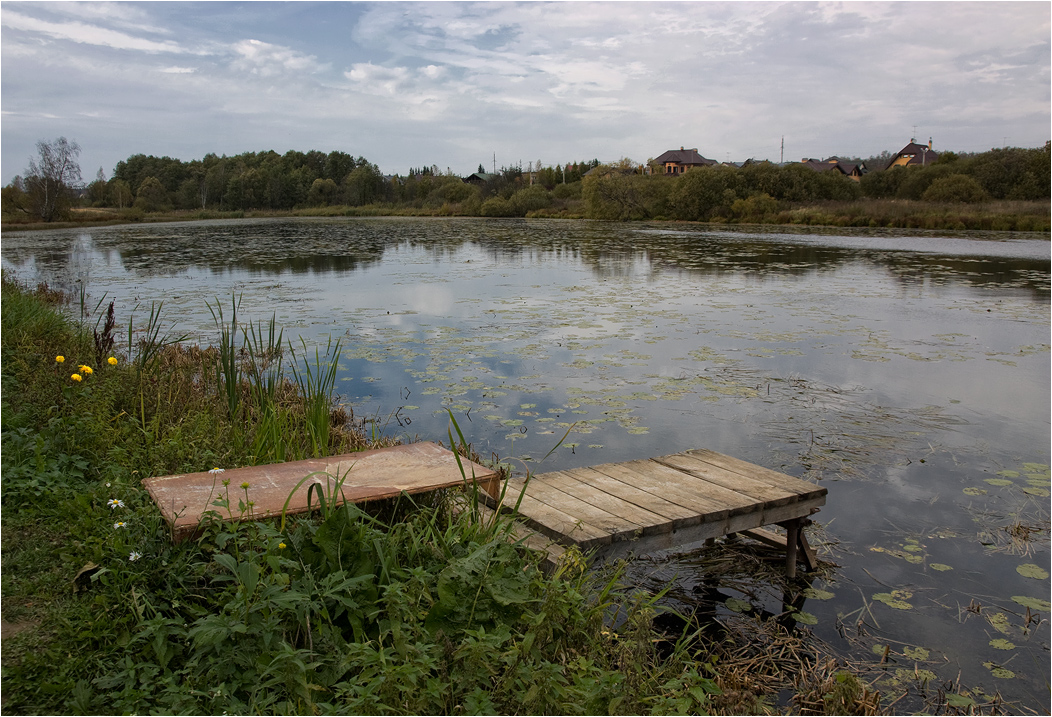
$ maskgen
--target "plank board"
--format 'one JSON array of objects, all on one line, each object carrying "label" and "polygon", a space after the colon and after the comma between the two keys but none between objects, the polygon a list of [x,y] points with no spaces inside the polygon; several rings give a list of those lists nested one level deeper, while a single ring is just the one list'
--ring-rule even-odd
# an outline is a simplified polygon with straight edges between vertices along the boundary
[{"label": "plank board", "polygon": [[[338,502],[363,502],[466,485],[466,481],[452,452],[434,443],[421,442],[324,458],[230,469],[220,474],[204,472],[146,478],[142,482],[172,528],[174,539],[178,541],[194,535],[206,512],[218,512],[220,518],[233,521],[263,519],[280,515],[306,512],[309,485],[317,484],[327,496],[338,489]],[[497,472],[462,458],[465,474],[486,490],[496,494]],[[242,516],[238,501],[253,502]],[[215,500],[229,501],[229,509],[215,505]]]},{"label": "plank board", "polygon": [[529,481],[511,480],[501,508],[511,511],[526,484],[517,514],[529,527],[560,544],[595,551],[595,557],[616,557],[649,550],[667,549],[776,522],[793,521],[806,517],[825,503],[826,488],[702,448],[657,458],[606,464],[535,475]]}]

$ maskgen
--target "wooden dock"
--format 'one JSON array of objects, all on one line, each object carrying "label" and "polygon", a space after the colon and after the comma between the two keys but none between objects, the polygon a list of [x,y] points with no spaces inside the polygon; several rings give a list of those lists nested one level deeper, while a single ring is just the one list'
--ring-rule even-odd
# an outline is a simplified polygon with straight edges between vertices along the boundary
[{"label": "wooden dock", "polygon": [[772,470],[708,450],[698,449],[656,458],[552,472],[509,480],[499,506],[502,511],[514,513],[524,524],[562,548],[575,546],[599,561],[687,546],[744,531],[767,542],[779,540],[768,532],[753,532],[765,525],[778,524],[785,528],[786,566],[790,577],[795,575],[797,556],[811,558],[801,529],[804,520],[825,503],[826,489]]},{"label": "wooden dock", "polygon": [[[168,522],[177,542],[195,535],[206,512],[215,512],[223,520],[258,520],[306,512],[311,484],[317,484],[325,496],[336,491],[340,502],[362,502],[463,486],[466,478],[452,452],[434,443],[420,442],[323,458],[229,469],[217,474],[210,471],[146,478],[142,482]],[[498,475],[494,470],[461,458],[466,476],[492,495],[498,495]],[[252,506],[242,513],[238,508],[239,501],[252,502]],[[217,499],[229,501],[229,509],[214,505]],[[319,506],[316,495],[312,505]]]},{"label": "wooden dock", "polygon": [[[531,546],[547,552],[554,562],[565,549],[575,546],[596,561],[679,548],[737,533],[746,533],[762,541],[786,547],[788,575],[795,575],[798,552],[810,565],[814,558],[800,528],[805,520],[825,503],[826,489],[793,477],[708,450],[698,449],[656,458],[608,464],[509,479],[502,492],[496,471],[461,458],[435,443],[422,442],[320,459],[148,478],[142,481],[171,527],[176,542],[196,534],[207,512],[226,520],[256,520],[307,512],[310,485],[316,485],[326,497],[336,492],[339,502],[362,502],[464,486],[466,480],[478,483],[491,508],[513,513],[524,529],[517,531]],[[774,523],[786,528],[785,538],[759,529]],[[252,504],[242,512],[239,501]]]}]

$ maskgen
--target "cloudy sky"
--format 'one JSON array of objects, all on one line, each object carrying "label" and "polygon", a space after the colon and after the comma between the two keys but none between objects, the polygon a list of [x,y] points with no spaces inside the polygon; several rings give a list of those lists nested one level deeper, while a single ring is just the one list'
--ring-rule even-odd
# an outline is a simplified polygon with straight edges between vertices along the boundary
[{"label": "cloudy sky", "polygon": [[936,150],[983,151],[996,146],[1040,147],[1050,137],[1050,2],[827,3],[703,2],[509,3],[306,3],[109,3],[5,2],[0,7],[0,88],[3,184],[24,170],[38,140],[64,136],[79,143],[84,180],[91,181],[100,166],[109,178],[116,163],[136,152],[192,160],[211,152],[339,150],[367,158],[389,174],[431,164],[460,173],[516,163],[629,158],[639,162],[684,145],[716,160],[779,159],[783,136],[785,160],[836,155],[865,157],[931,137]]}]

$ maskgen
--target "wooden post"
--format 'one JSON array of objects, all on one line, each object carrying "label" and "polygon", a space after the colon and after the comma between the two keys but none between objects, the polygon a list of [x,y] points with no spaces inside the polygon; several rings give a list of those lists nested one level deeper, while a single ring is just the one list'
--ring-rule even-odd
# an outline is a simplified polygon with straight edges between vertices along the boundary
[{"label": "wooden post", "polygon": [[789,579],[795,578],[796,574],[797,550],[801,519],[793,519],[785,522],[786,533],[786,574]]}]

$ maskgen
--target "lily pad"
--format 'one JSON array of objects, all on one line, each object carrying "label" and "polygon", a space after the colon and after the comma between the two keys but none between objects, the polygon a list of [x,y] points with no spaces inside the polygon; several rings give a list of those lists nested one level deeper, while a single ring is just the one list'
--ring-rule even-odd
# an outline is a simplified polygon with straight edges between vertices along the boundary
[{"label": "lily pad", "polygon": [[895,609],[907,610],[913,608],[912,604],[905,601],[912,596],[912,593],[904,590],[895,590],[890,593],[879,593],[872,595],[873,599],[881,602]]},{"label": "lily pad", "polygon": [[975,496],[983,495],[987,493],[986,489],[982,489],[977,487],[968,487],[963,489],[963,491],[966,495]]},{"label": "lily pad", "polygon": [[1010,470],[997,471],[997,475],[1002,476],[1008,478],[1016,478],[1020,475],[1018,471]]},{"label": "lily pad", "polygon": [[1011,600],[1025,607],[1028,607],[1033,610],[1047,612],[1052,611],[1052,603],[1046,600],[1027,596],[1013,596]]},{"label": "lily pad", "polygon": [[989,644],[996,649],[1005,650],[1011,650],[1016,648],[1016,645],[1007,640],[1002,638],[998,638],[990,641]]},{"label": "lily pad", "polygon": [[816,625],[818,622],[818,618],[814,615],[805,611],[794,611],[790,615],[796,622],[807,625]]},{"label": "lily pad", "polygon": [[1014,672],[995,663],[991,662],[984,662],[983,665],[989,669],[993,677],[1004,679],[1011,679],[1015,677],[1015,673]]},{"label": "lily pad", "polygon": [[994,628],[1003,634],[1009,634],[1010,624],[1007,616],[1003,613],[990,613],[984,610],[983,614]]},{"label": "lily pad", "polygon": [[804,596],[811,599],[826,600],[833,598],[835,593],[828,591],[815,588],[808,588],[803,591]]},{"label": "lily pad", "polygon": [[930,654],[928,650],[922,647],[917,647],[913,648],[905,648],[902,653],[907,657],[914,660],[921,661],[927,660]]},{"label": "lily pad", "polygon": [[984,481],[990,485],[999,486],[1005,486],[1012,485],[1012,481],[1002,478],[989,478]]},{"label": "lily pad", "polygon": [[1016,570],[1021,576],[1043,580],[1049,578],[1049,573],[1036,564],[1024,564],[1017,566]]},{"label": "lily pad", "polygon": [[951,693],[946,695],[946,704],[951,707],[962,708],[972,707],[976,705],[976,702],[971,697],[961,694]]},{"label": "lily pad", "polygon": [[940,563],[929,563],[929,567],[934,570],[939,571],[948,571],[953,569],[952,566]]},{"label": "lily pad", "polygon": [[726,607],[732,611],[738,613],[743,613],[749,611],[752,606],[748,601],[737,598],[729,597],[725,602]]}]

